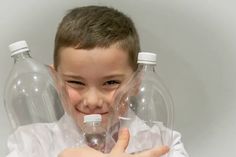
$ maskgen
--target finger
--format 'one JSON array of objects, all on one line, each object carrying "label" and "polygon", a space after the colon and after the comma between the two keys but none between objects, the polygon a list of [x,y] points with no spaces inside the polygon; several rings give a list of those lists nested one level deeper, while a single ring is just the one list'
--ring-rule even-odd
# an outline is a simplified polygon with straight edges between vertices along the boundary
[{"label": "finger", "polygon": [[55,69],[54,64],[50,64],[49,66],[53,69]]},{"label": "finger", "polygon": [[150,149],[152,150],[145,151],[141,153],[137,154],[137,157],[148,157],[146,156],[151,157],[160,157],[165,154],[169,151],[169,147],[167,146],[161,146],[161,147]]},{"label": "finger", "polygon": [[129,130],[126,128],[124,128],[120,130],[119,133],[118,140],[116,144],[113,148],[111,152],[111,154],[121,153],[125,151],[126,147],[128,146],[130,134],[129,136]]}]

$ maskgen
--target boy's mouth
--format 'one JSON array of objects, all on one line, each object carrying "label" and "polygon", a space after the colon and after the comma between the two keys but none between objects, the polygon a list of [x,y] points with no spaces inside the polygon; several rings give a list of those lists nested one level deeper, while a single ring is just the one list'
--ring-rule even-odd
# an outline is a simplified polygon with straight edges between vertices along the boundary
[{"label": "boy's mouth", "polygon": [[79,112],[81,114],[85,115],[96,114],[105,115],[109,113],[109,112],[104,111],[106,112],[86,112],[82,111],[77,108],[75,108],[77,112]]}]

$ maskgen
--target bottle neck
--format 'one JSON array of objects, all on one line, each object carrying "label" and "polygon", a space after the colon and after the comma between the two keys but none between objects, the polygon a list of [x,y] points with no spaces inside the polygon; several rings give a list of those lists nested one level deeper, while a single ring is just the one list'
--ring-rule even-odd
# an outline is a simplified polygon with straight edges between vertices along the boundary
[{"label": "bottle neck", "polygon": [[30,53],[29,55],[29,51],[24,51],[26,52],[22,52],[14,55],[11,57],[14,59],[14,63],[16,63],[22,60],[29,58],[31,58]]},{"label": "bottle neck", "polygon": [[156,64],[147,64],[139,63],[138,68],[140,70],[147,72],[156,72],[156,68],[155,70]]},{"label": "bottle neck", "polygon": [[100,126],[101,123],[99,122],[87,122],[86,125],[93,126]]}]

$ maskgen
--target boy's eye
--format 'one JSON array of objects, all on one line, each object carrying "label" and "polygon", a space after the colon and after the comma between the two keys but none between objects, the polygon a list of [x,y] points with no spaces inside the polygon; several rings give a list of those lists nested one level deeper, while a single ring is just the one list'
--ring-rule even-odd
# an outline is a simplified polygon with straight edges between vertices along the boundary
[{"label": "boy's eye", "polygon": [[121,82],[117,80],[111,80],[107,81],[103,84],[106,86],[113,86],[111,87],[115,86],[119,86]]},{"label": "boy's eye", "polygon": [[84,86],[85,84],[83,82],[74,80],[69,80],[67,81],[66,81],[70,86],[75,87],[80,86]]}]

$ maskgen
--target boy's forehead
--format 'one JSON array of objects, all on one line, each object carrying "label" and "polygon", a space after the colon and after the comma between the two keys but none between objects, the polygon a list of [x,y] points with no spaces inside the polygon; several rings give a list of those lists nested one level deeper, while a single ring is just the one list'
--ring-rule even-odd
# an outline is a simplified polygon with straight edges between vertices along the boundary
[{"label": "boy's forehead", "polygon": [[72,67],[74,66],[82,68],[86,68],[91,67],[95,68],[104,67],[108,66],[107,69],[116,67],[119,68],[123,67],[124,68],[130,67],[129,60],[129,56],[127,52],[115,46],[114,47],[104,48],[96,48],[88,50],[86,49],[76,49],[71,47],[63,48],[60,53],[60,62],[61,66],[68,67]]},{"label": "boy's forehead", "polygon": [[117,47],[118,46],[110,46],[112,47],[104,48],[98,47],[91,49],[79,49],[71,47],[66,47],[62,49],[61,48],[60,55],[62,56],[61,59],[68,59],[73,58],[77,59],[84,58],[98,59],[102,58],[106,59],[110,59],[118,57],[124,59],[128,59],[129,55],[127,54],[129,53],[122,49]]}]

